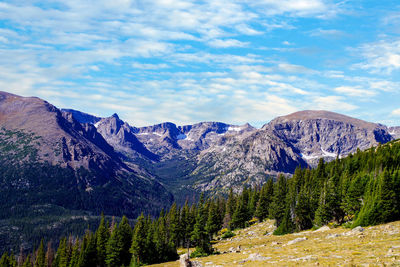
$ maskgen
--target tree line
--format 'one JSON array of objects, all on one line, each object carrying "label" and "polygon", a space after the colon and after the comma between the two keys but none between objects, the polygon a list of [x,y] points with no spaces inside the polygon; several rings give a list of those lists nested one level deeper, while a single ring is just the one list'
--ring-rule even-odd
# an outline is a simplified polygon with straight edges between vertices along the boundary
[{"label": "tree line", "polygon": [[157,219],[141,214],[137,219],[133,229],[127,217],[123,217],[119,223],[107,222],[103,215],[98,229],[93,232],[89,231],[81,238],[71,237],[61,239],[56,252],[49,243],[46,250],[43,240],[35,251],[28,255],[16,255],[5,253],[0,260],[0,266],[48,267],[121,266],[137,266],[168,261],[177,259],[177,247],[197,247],[191,256],[202,256],[214,253],[211,241],[224,228],[231,229],[244,228],[256,221],[262,221],[266,219],[274,219],[277,227],[273,234],[280,235],[322,226],[327,224],[338,225],[346,224],[351,227],[360,225],[365,226],[388,222],[400,219],[400,143],[392,142],[363,152],[359,150],[353,155],[327,163],[321,159],[316,169],[305,169],[297,168],[292,177],[279,175],[275,182],[270,178],[262,187],[250,188],[245,187],[239,192],[230,191],[227,198],[219,197],[207,198],[202,194],[199,202],[191,205],[187,202],[180,208],[174,203],[168,211],[162,211]]}]

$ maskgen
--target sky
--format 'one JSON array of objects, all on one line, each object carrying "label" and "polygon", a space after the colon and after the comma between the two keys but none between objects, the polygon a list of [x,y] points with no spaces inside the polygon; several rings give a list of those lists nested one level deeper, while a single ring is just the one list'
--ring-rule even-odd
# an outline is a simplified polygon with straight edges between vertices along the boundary
[{"label": "sky", "polygon": [[345,1],[323,0],[207,0],[203,1],[159,0],[100,0],[6,1],[0,0],[0,90],[24,96],[38,96],[61,108],[71,108],[104,117],[116,113],[132,126],[145,126],[168,121],[181,125],[207,121],[220,121],[233,124],[249,123],[258,128],[275,117],[301,110],[330,110],[369,121],[392,125],[400,125],[400,1],[383,0]]}]

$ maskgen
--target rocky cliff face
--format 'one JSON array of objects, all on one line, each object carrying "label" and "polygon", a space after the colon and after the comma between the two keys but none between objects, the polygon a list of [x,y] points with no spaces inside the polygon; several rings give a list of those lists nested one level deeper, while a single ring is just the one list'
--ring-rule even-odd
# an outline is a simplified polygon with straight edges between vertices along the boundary
[{"label": "rocky cliff face", "polygon": [[394,139],[399,139],[400,137],[400,126],[396,126],[398,127],[391,127],[388,129],[390,134],[391,134]]},{"label": "rocky cliff face", "polygon": [[120,120],[117,114],[113,114],[111,117],[101,119],[96,123],[94,125],[103,138],[117,151],[121,153],[127,157],[136,157],[141,155],[149,159],[154,160],[158,160],[159,156],[151,152],[138,140],[135,134],[138,130],[136,128],[132,127],[127,123]]},{"label": "rocky cliff face", "polygon": [[342,157],[355,152],[358,148],[362,150],[375,146],[379,143],[385,143],[393,140],[386,126],[367,122],[332,112],[322,111],[303,111],[274,119],[262,128],[269,130],[276,136],[283,141],[291,145],[296,149],[298,154],[311,166],[315,166],[320,158],[327,160],[331,160],[337,157]]}]

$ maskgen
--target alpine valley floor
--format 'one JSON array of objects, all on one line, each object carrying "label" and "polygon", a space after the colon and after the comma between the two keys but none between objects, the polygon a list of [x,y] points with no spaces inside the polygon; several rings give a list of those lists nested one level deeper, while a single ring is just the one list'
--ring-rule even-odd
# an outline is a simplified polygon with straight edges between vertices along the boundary
[{"label": "alpine valley floor", "polygon": [[[305,266],[400,266],[400,221],[370,227],[349,229],[341,227],[331,229],[326,226],[314,231],[310,230],[282,236],[274,236],[271,232],[275,229],[273,220],[266,221],[247,228],[235,231],[236,236],[230,239],[217,241],[213,246],[220,254],[207,257],[192,259],[199,262],[204,266],[296,266],[300,265]],[[175,267],[179,266],[179,261],[175,261],[151,266]],[[187,252],[182,249],[180,253]]]}]

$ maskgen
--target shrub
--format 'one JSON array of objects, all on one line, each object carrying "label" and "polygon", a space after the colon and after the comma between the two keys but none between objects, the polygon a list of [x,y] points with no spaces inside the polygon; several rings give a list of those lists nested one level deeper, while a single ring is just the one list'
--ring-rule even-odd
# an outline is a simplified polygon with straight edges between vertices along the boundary
[{"label": "shrub", "polygon": [[225,232],[223,232],[225,233],[221,235],[223,236],[221,236],[223,239],[230,238],[236,235],[231,231],[229,230]]}]

